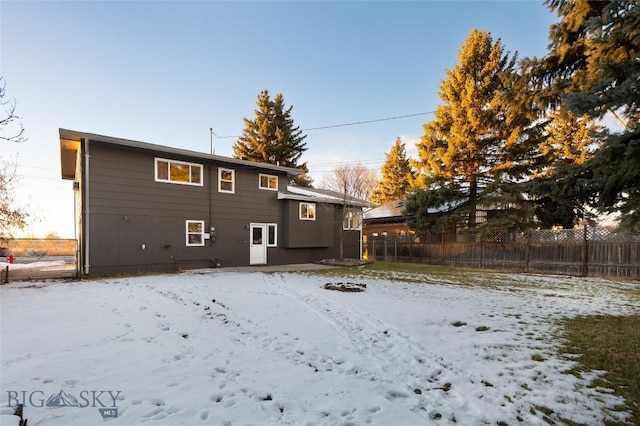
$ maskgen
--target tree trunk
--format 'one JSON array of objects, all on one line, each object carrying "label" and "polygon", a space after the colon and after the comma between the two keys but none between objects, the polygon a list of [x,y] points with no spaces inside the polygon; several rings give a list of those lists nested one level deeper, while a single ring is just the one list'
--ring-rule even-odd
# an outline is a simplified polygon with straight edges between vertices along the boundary
[{"label": "tree trunk", "polygon": [[468,226],[471,230],[476,227],[477,198],[477,177],[478,176],[474,175],[469,178],[469,198],[470,206],[469,211]]}]

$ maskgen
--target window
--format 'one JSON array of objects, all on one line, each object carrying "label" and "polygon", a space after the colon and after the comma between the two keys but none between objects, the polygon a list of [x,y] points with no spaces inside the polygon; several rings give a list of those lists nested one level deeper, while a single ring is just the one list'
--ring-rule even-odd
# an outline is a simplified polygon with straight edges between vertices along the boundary
[{"label": "window", "polygon": [[234,193],[235,189],[235,171],[232,169],[218,168],[218,191],[221,192]]},{"label": "window", "polygon": [[316,205],[313,203],[307,203],[301,202],[299,206],[299,219],[302,220],[315,220],[316,216],[316,208],[315,210]]},{"label": "window", "polygon": [[277,224],[269,223],[271,224],[267,224],[267,247],[276,247],[277,245]]},{"label": "window", "polygon": [[362,217],[362,212],[358,210],[350,209],[345,212],[343,219],[343,230],[357,230],[361,229]]},{"label": "window", "polygon": [[155,181],[160,182],[202,186],[202,180],[203,166],[198,164],[159,158],[155,158]]},{"label": "window", "polygon": [[186,246],[204,246],[204,221],[198,220],[186,220]]},{"label": "window", "polygon": [[261,189],[276,190],[278,189],[278,178],[279,177],[271,175],[261,174],[259,176],[259,186]]}]

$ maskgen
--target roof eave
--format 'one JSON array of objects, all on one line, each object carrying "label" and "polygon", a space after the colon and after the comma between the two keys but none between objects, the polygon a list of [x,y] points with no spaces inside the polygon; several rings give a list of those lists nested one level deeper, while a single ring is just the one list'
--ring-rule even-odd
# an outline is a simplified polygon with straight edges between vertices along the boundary
[{"label": "roof eave", "polygon": [[144,142],[95,134],[60,128],[59,131],[62,150],[62,140],[69,141],[94,140],[99,142],[116,145],[162,153],[178,155],[204,160],[214,161],[228,164],[239,165],[259,169],[270,170],[285,173],[289,176],[296,176],[302,174],[302,170],[265,163],[253,162],[229,157],[183,149]]}]

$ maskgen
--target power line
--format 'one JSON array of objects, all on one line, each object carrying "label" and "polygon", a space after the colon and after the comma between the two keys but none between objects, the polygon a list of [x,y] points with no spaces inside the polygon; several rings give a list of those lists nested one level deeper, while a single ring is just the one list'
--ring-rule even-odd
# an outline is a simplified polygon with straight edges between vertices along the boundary
[{"label": "power line", "polygon": [[321,163],[309,162],[308,165],[312,165],[316,167],[325,166],[331,166],[343,164],[353,164],[357,163],[362,164],[369,164],[382,163],[386,160],[384,159],[374,159],[370,160],[359,160],[355,161],[351,160],[345,161],[325,162]]},{"label": "power line", "polygon": [[[310,131],[327,129],[343,127],[359,125],[367,124],[386,121],[408,118],[425,115],[432,114],[436,111],[428,111],[426,112],[421,112],[412,114],[397,116],[374,119],[354,122],[331,125],[324,126],[314,127],[303,129],[300,131]],[[240,137],[239,135],[233,136],[221,136],[212,131],[213,135],[214,135],[220,139],[232,138],[236,138]]]},{"label": "power line", "polygon": [[391,117],[368,120],[341,124],[324,126],[304,129],[301,130],[308,131],[325,129],[342,127],[372,123],[393,120],[407,118],[424,115],[430,114],[436,111],[430,111],[428,112],[424,112],[406,115]]}]

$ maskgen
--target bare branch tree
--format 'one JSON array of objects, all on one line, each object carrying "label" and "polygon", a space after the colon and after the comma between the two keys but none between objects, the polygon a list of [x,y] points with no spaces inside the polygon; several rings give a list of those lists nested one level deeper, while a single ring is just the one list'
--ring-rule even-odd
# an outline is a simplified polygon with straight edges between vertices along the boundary
[{"label": "bare branch tree", "polygon": [[0,77],[0,107],[1,111],[0,118],[0,139],[11,142],[20,143],[26,141],[27,139],[24,135],[24,127],[20,124],[14,122],[22,118],[15,114],[16,107],[16,103],[15,99],[5,99],[6,93],[6,81],[4,77]]},{"label": "bare branch tree", "polygon": [[368,200],[371,193],[377,182],[377,178],[376,173],[368,169],[360,163],[339,165],[335,168],[332,175],[325,175],[322,180],[321,184],[322,188],[341,194],[342,198],[342,221],[343,225],[340,237],[340,259],[344,258],[344,240],[347,234],[345,230],[352,230],[358,228],[362,225],[362,220],[361,209],[362,203]]},{"label": "bare branch tree", "polygon": [[350,164],[339,165],[335,167],[332,175],[324,175],[321,184],[321,188],[329,189],[342,194],[348,198],[355,198],[361,200],[368,200],[372,189],[376,186],[377,180],[376,174],[360,163]]},{"label": "bare branch tree", "polygon": [[[0,242],[4,241],[11,237],[11,231],[14,229],[23,229],[29,217],[28,212],[15,204],[13,197],[13,191],[17,183],[18,178],[16,173],[17,167],[16,162],[10,162],[1,158],[1,151],[0,153]],[[6,82],[4,77],[0,77],[0,140],[18,143],[26,141],[24,134],[24,128],[20,124],[18,129],[14,121],[20,118],[15,114],[16,104],[15,100],[5,100],[5,94]]]},{"label": "bare branch tree", "polygon": [[14,229],[23,229],[27,222],[29,215],[27,211],[20,207],[16,207],[12,194],[18,179],[16,171],[16,164],[1,160],[0,163],[0,242],[6,240],[11,237],[11,231]]}]

